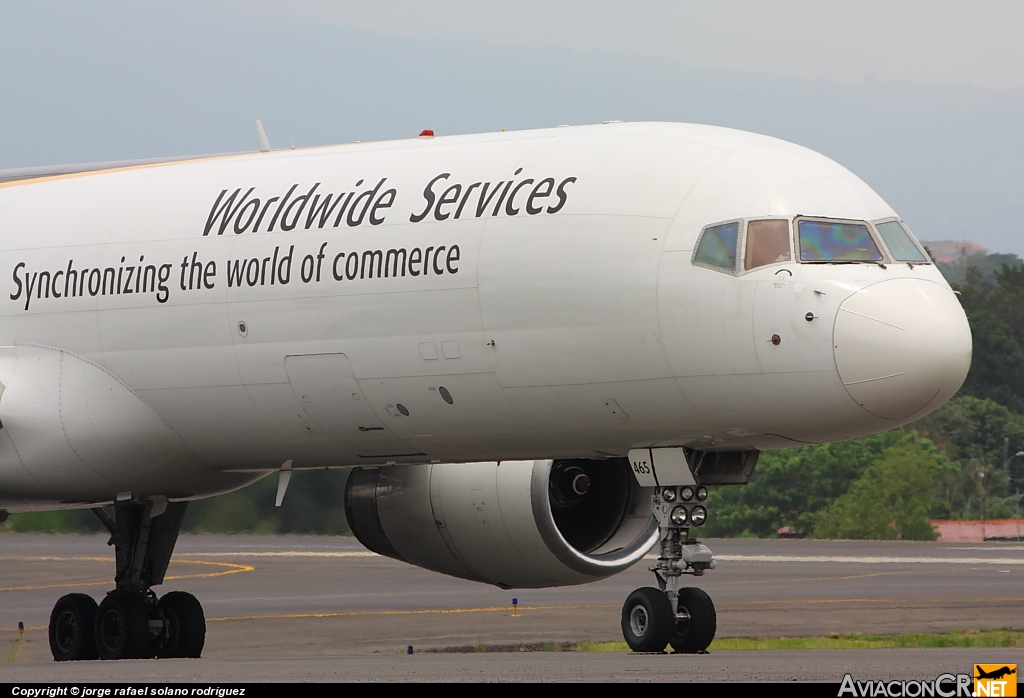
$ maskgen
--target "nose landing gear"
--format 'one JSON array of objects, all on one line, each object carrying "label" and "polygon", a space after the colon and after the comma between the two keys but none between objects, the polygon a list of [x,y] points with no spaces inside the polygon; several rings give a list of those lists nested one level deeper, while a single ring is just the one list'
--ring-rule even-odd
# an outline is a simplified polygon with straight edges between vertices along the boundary
[{"label": "nose landing gear", "polygon": [[115,590],[109,592],[99,605],[86,594],[69,594],[58,600],[51,614],[49,626],[49,641],[54,660],[115,659],[165,657],[199,657],[205,641],[205,620],[202,607],[193,595],[183,592],[171,592],[159,599],[150,587],[161,584],[184,516],[187,502],[175,503],[160,500],[142,503],[116,502],[114,521],[101,509],[93,510],[111,534],[110,544],[115,547],[116,559]]},{"label": "nose landing gear", "polygon": [[652,497],[652,510],[659,522],[661,551],[657,564],[649,569],[655,573],[659,588],[643,587],[631,593],[623,606],[621,625],[624,638],[632,650],[638,652],[662,652],[668,644],[678,653],[697,653],[705,651],[713,639],[717,628],[716,612],[711,598],[701,589],[694,587],[680,587],[680,577],[685,574],[700,575],[716,566],[711,550],[690,536],[690,526],[703,526],[707,517],[706,504],[707,490],[704,486],[661,487]]}]

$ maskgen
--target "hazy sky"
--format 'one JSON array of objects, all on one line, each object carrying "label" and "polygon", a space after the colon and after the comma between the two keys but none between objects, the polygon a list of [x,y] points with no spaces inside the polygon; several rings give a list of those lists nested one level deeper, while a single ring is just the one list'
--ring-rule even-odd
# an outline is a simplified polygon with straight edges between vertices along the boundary
[{"label": "hazy sky", "polygon": [[846,3],[817,0],[755,0],[715,2],[699,1],[522,0],[512,3],[482,3],[477,0],[434,2],[295,0],[287,3],[252,0],[236,5],[269,16],[286,16],[314,23],[369,30],[389,36],[468,40],[525,48],[558,47],[580,51],[603,50],[666,58],[688,66],[763,71],[807,79],[824,73],[845,81],[861,81],[867,73],[883,80],[953,82],[1000,89],[1024,86],[1024,4],[1017,0],[954,1],[946,0],[862,0]]},{"label": "hazy sky", "polygon": [[719,124],[774,135],[822,151],[859,174],[895,207],[922,239],[974,239],[996,250],[1024,254],[1024,2],[899,1],[641,2],[527,0],[489,5],[479,2],[329,2],[325,0],[184,0],[179,2],[0,0],[0,168],[255,149],[254,118],[261,118],[275,148],[412,136],[428,126],[441,134],[598,122],[610,119],[688,121]]}]

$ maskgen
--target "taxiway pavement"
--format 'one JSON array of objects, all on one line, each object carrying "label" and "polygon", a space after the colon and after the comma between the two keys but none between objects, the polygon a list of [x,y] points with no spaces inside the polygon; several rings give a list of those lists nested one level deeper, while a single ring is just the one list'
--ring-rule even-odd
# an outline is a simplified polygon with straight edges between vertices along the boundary
[{"label": "taxiway pavement", "polygon": [[[509,591],[439,575],[369,553],[350,537],[182,535],[160,592],[187,589],[202,601],[209,621],[204,660],[54,664],[49,655],[45,629],[53,602],[62,594],[81,590],[99,599],[110,587],[114,558],[104,536],[5,534],[0,536],[0,638],[5,654],[0,680],[88,680],[88,676],[162,680],[479,679],[678,678],[676,660],[701,669],[683,673],[690,678],[746,680],[841,680],[840,667],[869,668],[882,677],[924,678],[940,665],[964,661],[1024,662],[1022,650],[941,650],[738,653],[717,652],[700,658],[567,653],[525,653],[435,654],[426,650],[552,642],[620,640],[619,619],[622,601],[631,590],[654,582],[644,563],[610,579],[578,587]],[[888,633],[1024,627],[1024,543],[962,544],[742,539],[707,541],[719,560],[718,568],[693,581],[716,601],[719,637],[800,636],[836,633]],[[16,632],[19,620],[27,626],[23,643]],[[511,597],[518,598],[518,616],[512,616]],[[417,653],[411,658],[403,654],[410,643]]]}]

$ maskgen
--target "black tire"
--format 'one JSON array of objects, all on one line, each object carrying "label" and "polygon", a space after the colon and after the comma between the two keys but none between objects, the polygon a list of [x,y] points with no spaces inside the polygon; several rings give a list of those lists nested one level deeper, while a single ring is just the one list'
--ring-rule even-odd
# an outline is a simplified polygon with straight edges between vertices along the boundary
[{"label": "black tire", "polygon": [[56,603],[51,613],[48,631],[50,649],[55,661],[84,660],[98,659],[95,641],[94,630],[97,611],[97,602],[91,597],[85,594],[75,593],[63,596]]},{"label": "black tire", "polygon": [[670,602],[663,592],[657,588],[647,587],[634,590],[627,598],[622,610],[621,627],[624,638],[631,649],[636,652],[662,652],[668,643],[675,621]]},{"label": "black tire", "polygon": [[206,629],[204,612],[200,603],[194,596],[186,592],[176,591],[164,595],[158,602],[157,609],[165,624],[165,630],[157,654],[160,658],[199,658],[205,643],[205,635]]},{"label": "black tire", "polygon": [[717,631],[717,617],[713,602],[708,594],[699,588],[691,587],[679,589],[679,611],[686,611],[690,616],[689,620],[676,622],[669,641],[675,652],[682,653],[694,653],[703,652],[711,643]]},{"label": "black tire", "polygon": [[139,658],[147,656],[149,643],[149,619],[144,597],[141,593],[121,592],[114,591],[108,594],[99,606],[95,624],[95,637],[96,647],[100,659],[120,659]]}]

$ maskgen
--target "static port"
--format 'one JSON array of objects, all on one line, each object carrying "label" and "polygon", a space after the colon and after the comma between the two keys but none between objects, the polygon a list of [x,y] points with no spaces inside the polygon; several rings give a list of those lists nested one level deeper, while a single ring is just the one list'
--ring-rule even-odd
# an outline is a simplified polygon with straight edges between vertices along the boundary
[{"label": "static port", "polygon": [[670,512],[670,517],[673,523],[679,526],[683,526],[687,523],[688,515],[687,510],[682,506],[677,506]]}]

